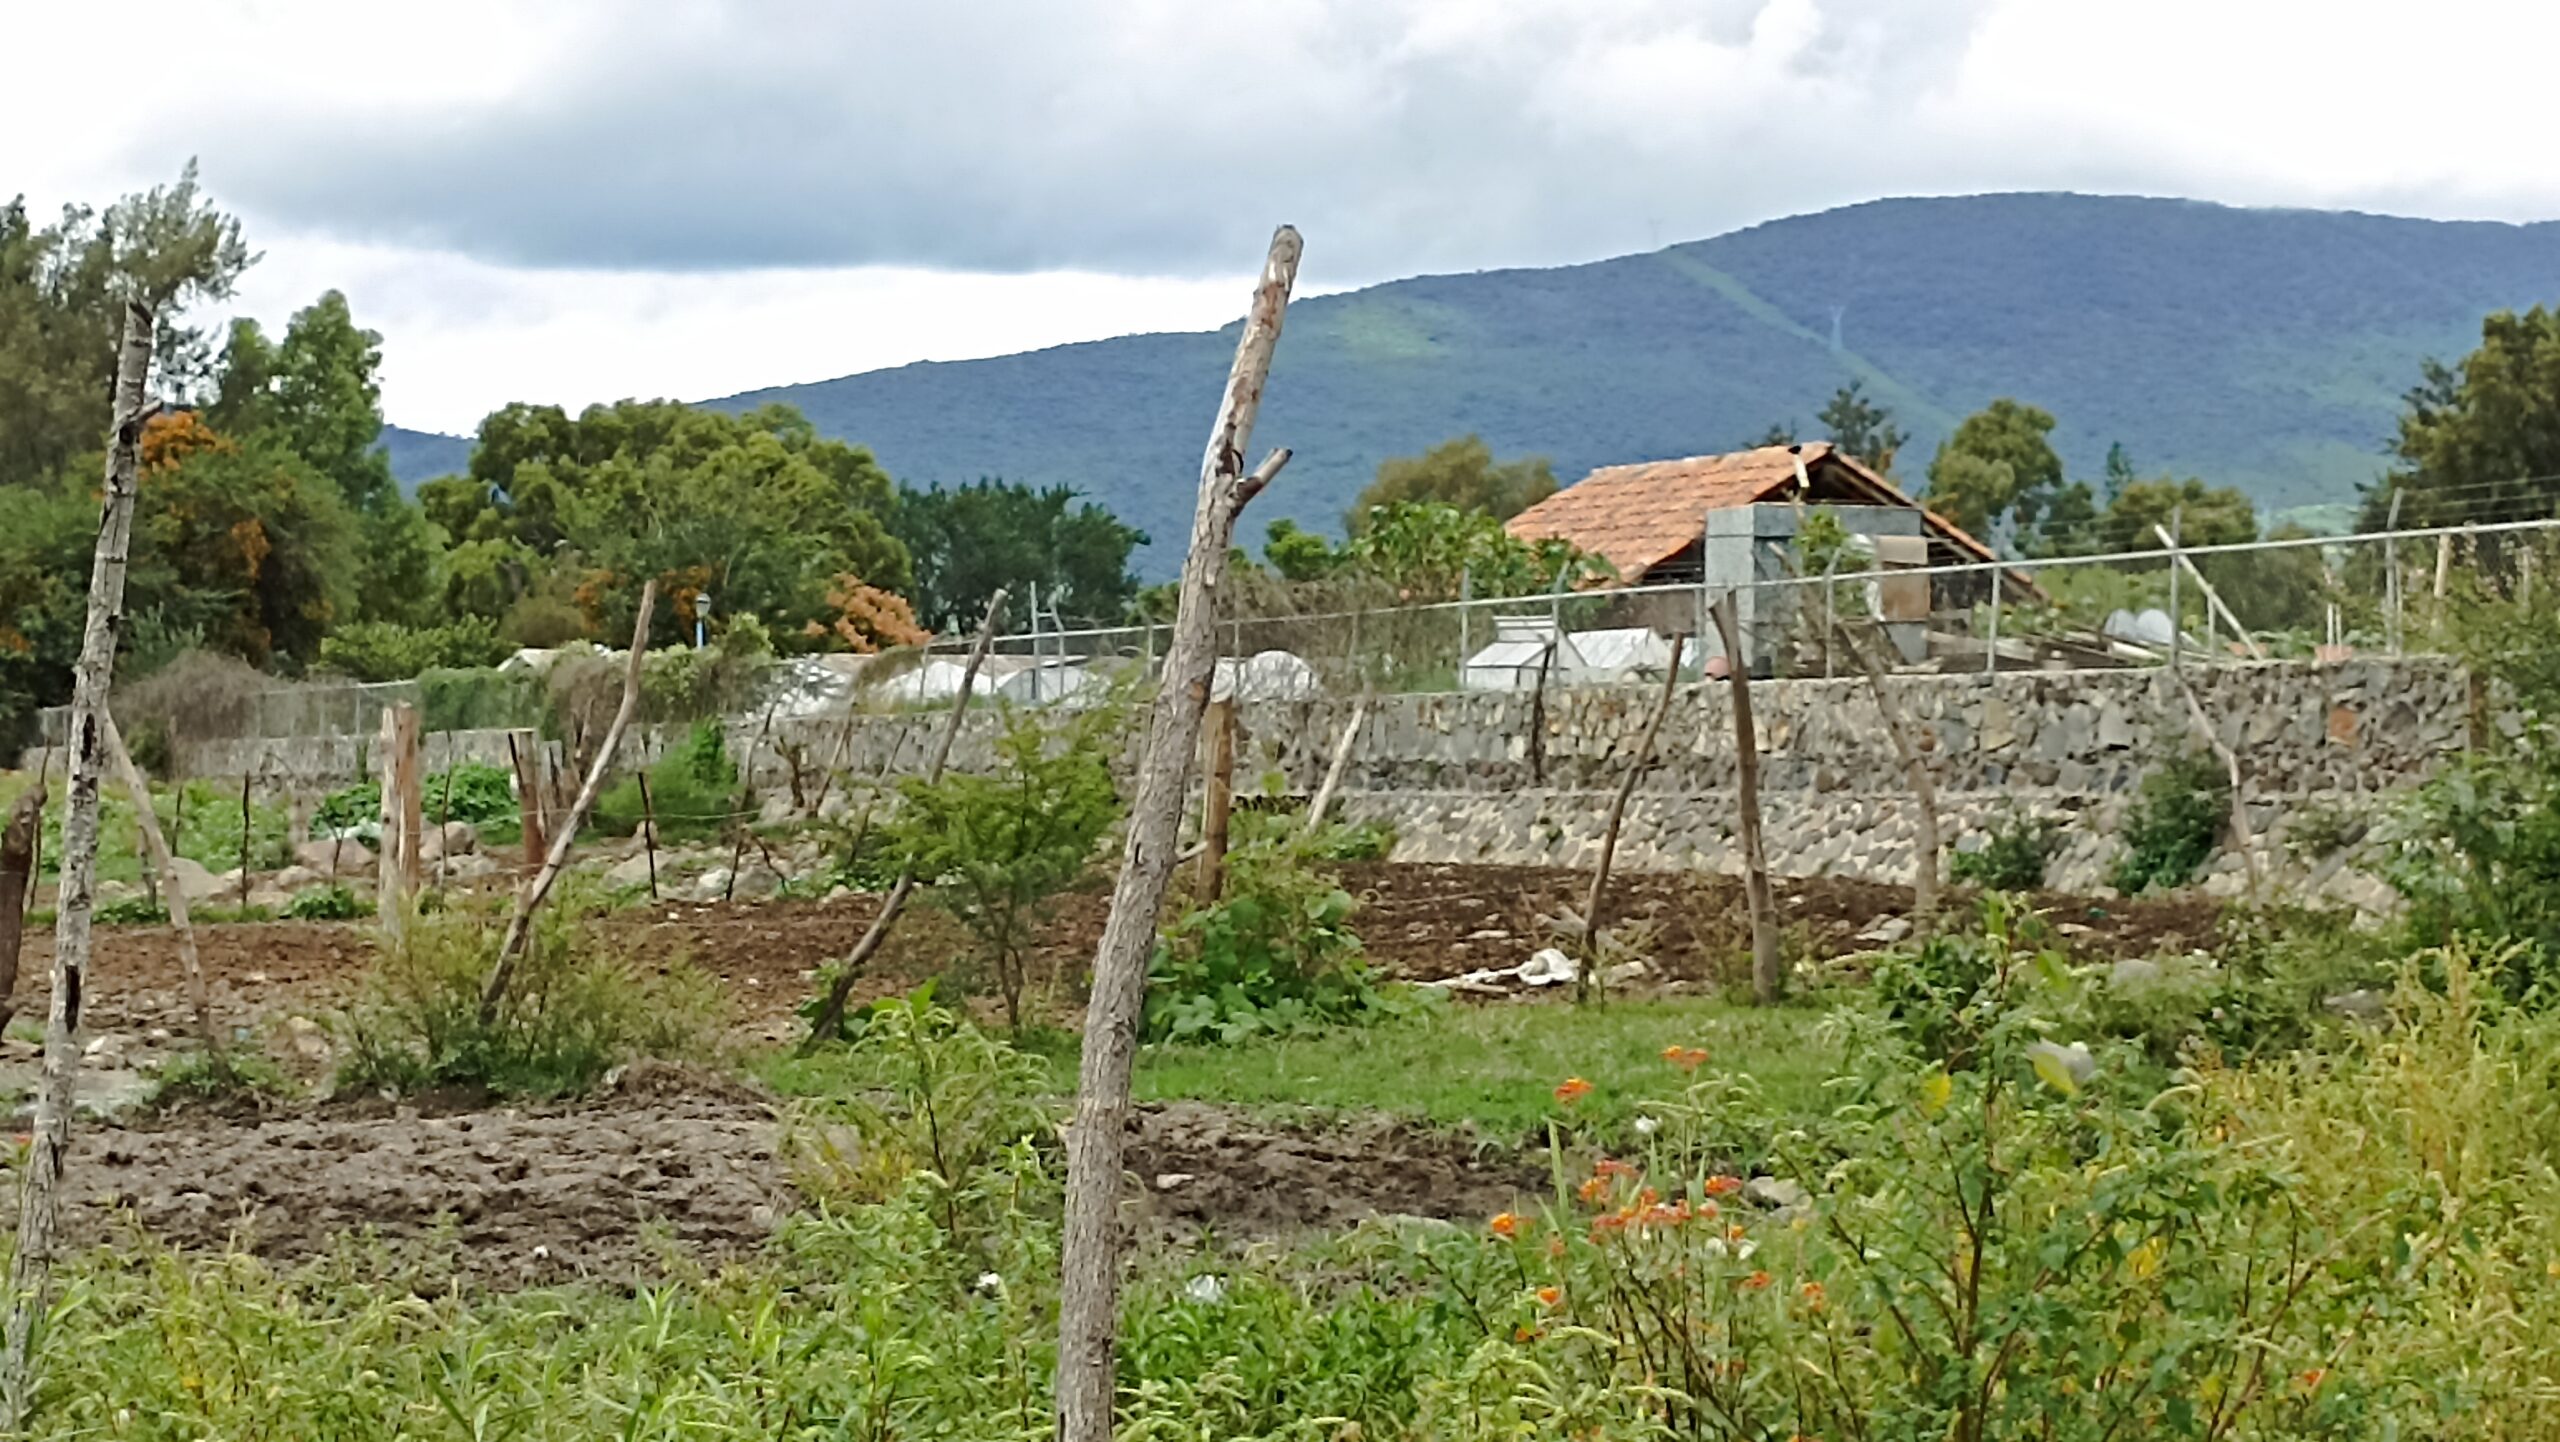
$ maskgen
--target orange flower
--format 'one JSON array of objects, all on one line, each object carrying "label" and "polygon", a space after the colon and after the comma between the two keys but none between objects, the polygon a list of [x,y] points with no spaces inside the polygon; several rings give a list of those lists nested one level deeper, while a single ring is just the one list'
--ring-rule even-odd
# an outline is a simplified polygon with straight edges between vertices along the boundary
[{"label": "orange flower", "polygon": [[1535,1294],[1541,1304],[1551,1308],[1559,1305],[1562,1298],[1561,1289],[1555,1286],[1549,1285],[1538,1288]]},{"label": "orange flower", "polygon": [[2297,1381],[2304,1392],[2316,1391],[2325,1379],[2326,1369],[2316,1367],[2299,1374]]},{"label": "orange flower", "polygon": [[1553,1094],[1557,1101],[1569,1106],[1577,1102],[1593,1090],[1593,1084],[1582,1077],[1574,1076],[1555,1087]]},{"label": "orange flower", "polygon": [[1746,1229],[1741,1223],[1729,1225],[1726,1232],[1726,1239],[1730,1241],[1739,1241],[1745,1237]]},{"label": "orange flower", "polygon": [[1741,1190],[1743,1185],[1740,1179],[1729,1175],[1718,1175],[1708,1179],[1703,1187],[1709,1197],[1718,1197],[1732,1194]]},{"label": "orange flower", "polygon": [[1578,1186],[1577,1193],[1581,1201],[1587,1204],[1598,1203],[1610,1188],[1610,1182],[1608,1176],[1596,1173]]},{"label": "orange flower", "polygon": [[1708,1059],[1708,1053],[1702,1048],[1686,1047],[1675,1044],[1664,1048],[1661,1054],[1663,1060],[1685,1071],[1694,1071]]},{"label": "orange flower", "polygon": [[1521,1219],[1513,1212],[1505,1211],[1493,1216],[1488,1222],[1489,1229],[1494,1235],[1505,1238],[1511,1238],[1518,1235],[1521,1225]]},{"label": "orange flower", "polygon": [[1541,1334],[1535,1329],[1524,1325],[1515,1328],[1515,1341],[1525,1343],[1535,1340]]},{"label": "orange flower", "polygon": [[1550,1257],[1560,1258],[1565,1255],[1567,1247],[1564,1237],[1560,1234],[1551,1237],[1547,1245],[1547,1250]]},{"label": "orange flower", "polygon": [[1809,1309],[1818,1311],[1823,1308],[1825,1301],[1824,1289],[1818,1281],[1806,1281],[1799,1289],[1800,1298]]},{"label": "orange flower", "polygon": [[1659,1193],[1655,1188],[1648,1186],[1643,1188],[1638,1192],[1637,1199],[1638,1204],[1645,1207],[1651,1207],[1660,1201]]},{"label": "orange flower", "polygon": [[1604,1157],[1594,1163],[1594,1176],[1609,1177],[1635,1177],[1638,1173],[1638,1168],[1631,1164],[1618,1160]]},{"label": "orange flower", "polygon": [[1774,1278],[1764,1270],[1754,1272],[1742,1280],[1739,1285],[1746,1290],[1757,1291],[1763,1290],[1772,1285]]}]

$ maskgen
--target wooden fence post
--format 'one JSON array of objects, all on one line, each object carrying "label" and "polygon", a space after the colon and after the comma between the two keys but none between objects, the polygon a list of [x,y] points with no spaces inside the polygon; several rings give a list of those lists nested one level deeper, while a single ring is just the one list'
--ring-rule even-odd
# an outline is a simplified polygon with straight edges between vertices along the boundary
[{"label": "wooden fence post", "polygon": [[1583,954],[1575,971],[1575,1000],[1586,1001],[1592,993],[1601,933],[1601,909],[1626,810],[1638,781],[1649,767],[1656,740],[1676,692],[1685,637],[1674,634],[1662,689],[1638,742],[1637,750],[1621,781],[1608,812],[1600,850],[1583,915]]},{"label": "wooden fence post", "polygon": [[174,857],[157,821],[145,778],[132,759],[111,715],[100,716],[104,742],[109,760],[136,808],[138,833],[150,867],[161,879],[168,916],[177,933],[182,970],[194,1021],[210,1057],[217,1065],[225,1061],[226,1050],[211,1018],[207,988],[189,914],[189,902],[174,865]]},{"label": "wooden fence post", "polygon": [[528,871],[538,867],[546,851],[544,818],[546,806],[541,778],[543,751],[537,733],[519,728],[509,732],[507,741],[511,767],[517,784],[524,863]]},{"label": "wooden fence post", "polygon": [[1175,856],[1190,767],[1209,696],[1217,647],[1213,628],[1238,513],[1287,462],[1282,450],[1247,474],[1245,457],[1301,253],[1299,234],[1285,225],[1273,237],[1202,463],[1201,484],[1178,593],[1173,635],[1150,717],[1148,747],[1137,779],[1114,896],[1095,958],[1073,1122],[1067,1132],[1068,1169],[1055,1397],[1058,1442],[1109,1442],[1114,1422],[1117,1315],[1121,1260],[1118,1204],[1138,1025],[1146,973]]},{"label": "wooden fence post", "polygon": [[59,1187],[74,1102],[91,935],[103,767],[103,728],[122,619],[141,436],[146,419],[145,383],[152,356],[155,311],[143,300],[126,301],[100,515],[70,717],[68,785],[45,1051],[29,1149],[21,1168],[21,1209],[17,1242],[10,1265],[8,1311],[0,1330],[0,1435],[22,1432],[35,1381],[31,1350],[34,1325],[49,1303]]},{"label": "wooden fence post", "polygon": [[1749,697],[1748,667],[1743,662],[1730,591],[1718,597],[1711,611],[1724,649],[1733,704],[1740,836],[1744,852],[1746,897],[1750,916],[1753,946],[1753,981],[1755,1000],[1762,1005],[1774,1004],[1782,994],[1784,981],[1761,830],[1756,735]]},{"label": "wooden fence post", "polygon": [[1222,893],[1232,811],[1234,762],[1234,704],[1232,699],[1210,701],[1204,721],[1205,766],[1204,773],[1203,854],[1199,865],[1202,898],[1213,903]]},{"label": "wooden fence post", "polygon": [[13,993],[17,978],[27,898],[35,886],[36,848],[42,827],[42,814],[47,792],[46,779],[41,775],[16,798],[0,831],[0,1030],[14,1017]]}]

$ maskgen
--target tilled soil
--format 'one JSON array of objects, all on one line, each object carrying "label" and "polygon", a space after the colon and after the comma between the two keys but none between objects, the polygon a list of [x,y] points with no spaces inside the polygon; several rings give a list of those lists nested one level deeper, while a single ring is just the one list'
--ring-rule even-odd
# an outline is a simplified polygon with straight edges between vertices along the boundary
[{"label": "tilled soil", "polygon": [[477,1110],[438,1115],[403,1107],[372,1115],[327,1111],[246,1121],[190,1116],[152,1127],[77,1128],[66,1168],[63,1227],[75,1246],[111,1242],[134,1227],[180,1249],[240,1248],[286,1265],[325,1256],[347,1239],[371,1237],[394,1263],[498,1286],[521,1286],[583,1278],[626,1282],[658,1274],[670,1253],[706,1265],[755,1249],[795,1202],[777,1153],[781,1125],[772,1107],[734,1086],[662,1071],[575,1108]]},{"label": "tilled soil", "polygon": [[1253,1239],[1345,1229],[1371,1217],[1482,1218],[1507,1209],[1540,1187],[1543,1172],[1518,1154],[1473,1144],[1467,1138],[1377,1116],[1295,1124],[1250,1118],[1234,1110],[1192,1101],[1144,1107],[1133,1120],[1126,1163],[1134,1190],[1143,1194],[1141,1231],[1183,1240]]},{"label": "tilled soil", "polygon": [[[582,1280],[618,1286],[645,1283],[674,1267],[708,1267],[753,1253],[797,1205],[783,1119],[773,1105],[739,1085],[678,1067],[638,1068],[603,1096],[576,1107],[436,1111],[423,1107],[335,1108],[253,1119],[184,1114],[153,1125],[77,1128],[65,1178],[63,1232],[72,1246],[116,1244],[138,1233],[186,1251],[238,1248],[284,1268],[353,1252],[357,1265],[434,1291],[451,1278],[498,1290]],[[1244,1242],[1339,1230],[1380,1215],[1469,1221],[1507,1208],[1538,1186],[1540,1173],[1520,1157],[1389,1119],[1273,1121],[1198,1102],[1140,1108],[1129,1129],[1127,1214],[1141,1237],[1162,1245]]]},{"label": "tilled soil", "polygon": [[[1364,902],[1356,923],[1370,955],[1393,974],[1426,981],[1517,962],[1552,938],[1539,919],[1579,910],[1588,892],[1589,873],[1552,868],[1356,862],[1341,869],[1342,883]],[[661,903],[626,909],[604,923],[638,964],[687,961],[724,983],[745,1032],[760,1036],[786,1036],[815,969],[850,950],[874,916],[880,898],[857,894],[832,901],[786,900],[730,904]],[[276,922],[201,927],[199,942],[218,1020],[239,1027],[282,1014],[344,1005],[373,957],[370,928],[351,924]],[[1659,980],[1718,982],[1739,979],[1748,953],[1748,924],[1739,880],[1707,873],[1622,872],[1612,877],[1603,916],[1611,927],[1650,926],[1648,954]],[[89,1024],[94,1032],[187,1029],[175,933],[166,927],[102,928],[91,973]],[[2101,960],[2212,946],[2218,933],[2218,904],[2198,896],[2126,901],[2038,897],[2071,949]],[[1909,889],[1841,878],[1778,881],[1780,919],[1810,955],[1828,957],[1872,949],[1860,934],[1908,911]],[[1092,886],[1049,901],[1032,966],[1035,995],[1049,997],[1060,1021],[1072,1022],[1107,907],[1107,893]],[[964,932],[928,905],[916,905],[856,989],[857,1001],[910,989],[968,951]],[[41,1016],[51,936],[29,936],[14,1000],[20,1016]]]}]

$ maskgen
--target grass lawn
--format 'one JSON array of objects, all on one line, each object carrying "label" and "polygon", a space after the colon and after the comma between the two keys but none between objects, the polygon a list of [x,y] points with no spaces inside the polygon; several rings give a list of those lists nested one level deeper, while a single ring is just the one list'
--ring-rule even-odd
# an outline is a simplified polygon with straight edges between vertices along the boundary
[{"label": "grass lawn", "polygon": [[[1492,1138],[1524,1142],[1539,1136],[1548,1120],[1564,1115],[1553,1090],[1568,1077],[1581,1076],[1594,1087],[1569,1113],[1583,1135],[1621,1135],[1644,1101],[1677,1093],[1688,1078],[1660,1055],[1669,1046],[1704,1048],[1707,1068],[1751,1075],[1772,1107],[1785,1111],[1818,1111],[1822,1086],[1835,1072],[1836,1054],[1816,1033],[1825,1010],[1802,1004],[1767,1011],[1716,999],[1622,1000],[1580,1009],[1563,1000],[1449,1006],[1396,1022],[1225,1046],[1150,1046],[1140,1051],[1133,1091],[1141,1101],[1190,1099],[1242,1105],[1388,1112],[1444,1127],[1471,1123]],[[788,1094],[824,1095],[862,1084],[843,1052],[803,1060],[778,1055],[758,1068],[769,1084]],[[1077,1062],[1072,1038],[1051,1037],[1063,1044],[1051,1053],[1055,1090],[1072,1094]]]}]

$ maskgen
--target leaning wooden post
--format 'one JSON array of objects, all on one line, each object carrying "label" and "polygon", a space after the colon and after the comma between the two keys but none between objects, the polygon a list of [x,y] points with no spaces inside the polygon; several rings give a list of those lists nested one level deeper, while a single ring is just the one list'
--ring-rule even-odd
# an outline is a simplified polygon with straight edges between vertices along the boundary
[{"label": "leaning wooden post", "polygon": [[445,734],[447,738],[447,765],[445,769],[439,809],[435,887],[439,893],[444,891],[446,883],[446,859],[449,848],[451,821],[451,795],[456,765],[452,738],[453,734],[449,729]]},{"label": "leaning wooden post", "polygon": [[[799,1053],[807,1056],[825,1040],[837,1036],[855,979],[885,940],[916,887],[912,857],[902,864],[900,875],[878,913],[838,968]],[[996,634],[1008,593],[999,587],[993,595],[964,669],[951,714],[945,722],[924,775],[925,785],[937,783],[945,769],[979,674]],[[858,854],[863,832],[859,829],[847,856]],[[871,803],[867,800],[860,827],[868,829]]]},{"label": "leaning wooden post", "polygon": [[1927,766],[1885,684],[1882,666],[1873,653],[1860,644],[1845,624],[1835,620],[1832,627],[1839,643],[1863,666],[1871,695],[1883,720],[1916,803],[1913,917],[1924,926],[1935,917],[1941,882],[1941,830],[1935,788]]},{"label": "leaning wooden post", "polygon": [[553,828],[549,851],[542,866],[520,891],[496,961],[484,987],[478,1008],[482,1024],[492,1022],[505,995],[516,963],[528,939],[533,914],[545,900],[566,864],[579,828],[595,802],[623,735],[637,709],[649,628],[654,614],[655,578],[645,581],[639,600],[621,702],[574,802]]},{"label": "leaning wooden post", "polygon": [[1308,808],[1301,833],[1311,838],[1321,829],[1333,798],[1338,789],[1356,738],[1364,721],[1369,702],[1365,695],[1356,703],[1350,719],[1341,733],[1319,788]]},{"label": "leaning wooden post", "polygon": [[133,761],[110,714],[101,716],[101,728],[108,761],[117,773],[136,810],[138,831],[151,868],[159,876],[169,918],[177,933],[182,969],[193,1017],[208,1054],[218,1064],[225,1059],[225,1049],[211,1018],[207,988],[189,915],[187,898],[174,865],[174,858],[159,825],[143,775]]},{"label": "leaning wooden post", "polygon": [[0,1030],[15,1016],[12,997],[17,979],[27,895],[35,888],[36,851],[47,792],[46,778],[42,774],[16,798],[0,831]]},{"label": "leaning wooden post", "polygon": [[1204,766],[1204,803],[1200,876],[1202,898],[1214,902],[1222,893],[1232,814],[1235,737],[1234,702],[1231,698],[1210,702],[1203,723],[1206,758]]},{"label": "leaning wooden post", "polygon": [[2262,880],[2253,828],[2249,822],[2242,775],[2236,752],[2222,741],[2202,703],[2186,677],[2172,673],[2197,734],[2223,764],[2231,793],[2229,819],[2235,841],[2241,850],[2247,884],[2252,900],[2261,893]]},{"label": "leaning wooden post", "polygon": [[399,741],[401,808],[401,884],[404,901],[413,901],[422,883],[423,821],[422,715],[416,705],[404,704],[394,708],[399,720]]},{"label": "leaning wooden post", "polygon": [[[753,777],[756,759],[763,746],[779,704],[777,700],[769,706],[761,727],[740,769],[745,795],[751,798],[755,795]],[[737,872],[743,857],[743,848],[749,833],[750,817],[736,816],[731,819],[736,825],[732,856],[722,898],[724,903],[733,899]]]},{"label": "leaning wooden post", "polygon": [[660,899],[658,875],[655,857],[655,832],[654,807],[645,767],[634,772],[643,806],[643,820],[642,837],[647,866],[649,891],[652,902]]},{"label": "leaning wooden post", "polygon": [[1067,1137],[1068,1171],[1055,1399],[1058,1442],[1106,1442],[1112,1433],[1120,1250],[1118,1203],[1137,1029],[1147,967],[1175,855],[1187,781],[1212,680],[1218,595],[1238,514],[1284,465],[1288,452],[1278,451],[1248,475],[1245,456],[1301,252],[1298,232],[1284,225],[1273,238],[1202,464],[1201,483],[1161,685],[1151,706],[1149,738],[1126,830],[1123,860],[1096,959],[1085,1027],[1076,1110]]},{"label": "leaning wooden post", "polygon": [[539,866],[547,850],[543,817],[546,810],[540,775],[543,750],[537,734],[530,730],[509,731],[507,740],[511,769],[515,777],[519,803],[521,836],[528,873]]},{"label": "leaning wooden post", "polygon": [[250,892],[251,843],[252,831],[252,777],[244,761],[241,807],[241,837],[239,854],[240,904],[245,912]]},{"label": "leaning wooden post", "polygon": [[66,810],[45,1048],[30,1148],[22,1167],[21,1214],[10,1272],[9,1311],[0,1331],[0,1435],[22,1431],[34,1382],[30,1348],[36,1319],[48,1306],[57,1217],[57,1195],[73,1110],[92,923],[104,752],[104,723],[123,608],[140,439],[146,417],[145,382],[152,355],[154,313],[147,303],[129,299],[125,310],[113,404],[113,439],[105,462],[104,496],[94,551],[81,653],[74,669]]},{"label": "leaning wooden post", "polygon": [[1685,637],[1674,634],[1662,689],[1608,812],[1594,874],[1583,914],[1583,953],[1576,971],[1575,1000],[1586,1001],[1591,994],[1601,931],[1601,908],[1626,810],[1638,781],[1649,767],[1656,740],[1670,708],[1678,684],[1679,668]]},{"label": "leaning wooden post", "polygon": [[1711,610],[1724,650],[1733,703],[1740,836],[1744,852],[1746,897],[1750,916],[1753,947],[1753,985],[1756,1002],[1771,1005],[1782,995],[1783,983],[1774,910],[1761,832],[1756,735],[1750,703],[1748,678],[1733,613],[1731,592],[1720,595]]}]

